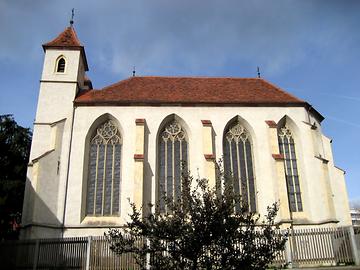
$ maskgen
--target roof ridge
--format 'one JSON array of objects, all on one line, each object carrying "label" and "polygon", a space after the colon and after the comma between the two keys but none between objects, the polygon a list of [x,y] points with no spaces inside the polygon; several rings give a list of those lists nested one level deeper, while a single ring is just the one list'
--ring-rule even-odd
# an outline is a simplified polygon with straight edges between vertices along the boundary
[{"label": "roof ridge", "polygon": [[103,87],[98,90],[105,90],[114,86],[116,86],[130,80],[141,78],[167,78],[171,79],[172,78],[177,79],[181,78],[188,79],[232,79],[251,80],[259,80],[259,78],[241,77],[209,77],[203,76],[205,77],[199,76],[161,76],[151,75],[148,75],[144,76],[131,76],[119,81],[113,83],[109,85]]},{"label": "roof ridge", "polygon": [[[144,76],[134,76],[134,78],[172,78],[187,78],[204,79],[252,79],[257,80],[260,78],[252,77],[233,77],[223,76],[225,77],[219,76],[204,76],[200,75],[196,76],[162,76],[150,75],[146,75]],[[131,78],[133,78],[132,76]]]},{"label": "roof ridge", "polygon": [[73,33],[76,40],[80,45],[81,46],[83,46],[80,40],[77,35],[77,34],[73,26],[70,26],[72,33]]},{"label": "roof ridge", "polygon": [[262,81],[265,83],[271,86],[282,93],[294,99],[298,102],[307,102],[302,99],[301,99],[290,93],[284,90],[278,86],[270,82],[263,78],[251,77],[215,77],[183,76],[164,76],[149,75],[145,76],[131,76],[127,78],[106,86],[102,88],[98,89],[91,89],[94,90],[102,91],[104,90],[108,90],[112,88],[120,85],[128,81],[135,80],[141,78],[157,78],[182,79],[180,78],[187,79],[226,79],[247,80]]}]

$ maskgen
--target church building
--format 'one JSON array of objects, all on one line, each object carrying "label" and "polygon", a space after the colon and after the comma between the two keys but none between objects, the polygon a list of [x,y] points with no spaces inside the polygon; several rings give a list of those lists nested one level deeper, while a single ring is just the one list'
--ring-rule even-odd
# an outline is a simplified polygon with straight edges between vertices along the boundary
[{"label": "church building", "polygon": [[53,40],[43,45],[45,54],[28,168],[22,222],[22,238],[52,238],[78,236],[101,235],[110,228],[121,228],[129,218],[130,208],[129,200],[139,207],[152,203],[157,204],[160,211],[166,212],[163,195],[178,196],[181,188],[181,168],[184,163],[193,175],[207,178],[212,186],[216,185],[216,160],[223,159],[225,171],[230,171],[234,177],[233,189],[249,204],[249,210],[265,215],[267,207],[275,202],[281,204],[276,221],[286,227],[292,224],[296,227],[339,226],[351,225],[344,171],[334,165],[331,140],[322,133],[321,123],[325,118],[308,103],[290,94],[262,78],[133,76],[100,89],[94,89],[86,73],[89,69],[84,46],[80,42],[72,25]]}]

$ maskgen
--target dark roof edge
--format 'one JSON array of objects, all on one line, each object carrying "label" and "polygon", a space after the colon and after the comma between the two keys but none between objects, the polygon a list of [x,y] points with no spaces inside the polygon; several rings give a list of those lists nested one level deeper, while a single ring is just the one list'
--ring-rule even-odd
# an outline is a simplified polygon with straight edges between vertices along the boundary
[{"label": "dark roof edge", "polygon": [[312,105],[306,102],[305,104],[305,108],[309,111],[308,112],[312,113],[317,120],[321,123],[325,118],[322,114],[315,109]]},{"label": "dark roof edge", "polygon": [[213,107],[217,106],[220,107],[231,107],[235,106],[254,107],[302,107],[307,108],[308,112],[312,113],[317,120],[321,123],[325,119],[313,106],[306,102],[282,103],[234,103],[220,103],[198,102],[169,102],[155,101],[151,102],[147,101],[142,102],[140,101],[135,102],[133,101],[80,101],[74,100],[74,106],[78,107],[95,106],[168,106],[166,105],[185,107],[193,106],[206,107],[206,106]]}]

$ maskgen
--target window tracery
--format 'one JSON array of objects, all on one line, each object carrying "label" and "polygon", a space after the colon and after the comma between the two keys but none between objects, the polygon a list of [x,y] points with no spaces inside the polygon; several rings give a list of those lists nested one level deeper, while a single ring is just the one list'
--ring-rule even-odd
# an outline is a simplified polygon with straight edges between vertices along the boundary
[{"label": "window tracery", "polygon": [[297,161],[295,147],[295,143],[290,129],[286,125],[278,130],[278,137],[280,153],[284,156],[284,165],[288,196],[290,210],[293,212],[303,211],[301,193],[298,171]]},{"label": "window tracery", "polygon": [[120,132],[115,124],[110,119],[96,129],[96,133],[92,138],[90,142],[89,170],[86,214],[89,215],[103,216],[118,215],[120,211],[120,182],[121,140]]},{"label": "window tracery", "polygon": [[[242,201],[244,203],[248,206],[250,211],[256,212],[256,200],[255,183],[253,167],[252,148],[249,132],[237,120],[226,132],[224,138],[224,168],[226,173],[232,175],[233,179],[233,186],[235,194],[241,195]],[[239,210],[240,205],[236,205],[236,210]]]},{"label": "window tracery", "polygon": [[159,143],[159,153],[158,151],[159,159],[159,207],[160,212],[166,212],[165,201],[164,195],[166,195],[169,200],[178,199],[180,198],[181,188],[181,175],[182,167],[187,164],[187,143],[186,134],[182,126],[175,120],[166,125],[160,134]]}]

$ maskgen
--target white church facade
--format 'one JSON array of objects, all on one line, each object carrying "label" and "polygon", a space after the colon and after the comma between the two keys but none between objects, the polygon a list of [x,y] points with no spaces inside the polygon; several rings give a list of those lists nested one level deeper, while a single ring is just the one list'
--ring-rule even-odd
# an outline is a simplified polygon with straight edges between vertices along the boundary
[{"label": "white church facade", "polygon": [[287,226],[292,223],[295,227],[334,226],[351,225],[344,172],[334,165],[330,139],[323,134],[321,129],[322,115],[306,102],[295,97],[261,78],[157,77],[131,77],[96,91],[85,74],[88,69],[85,51],[72,27],[68,27],[55,39],[43,45],[45,56],[33,134],[31,153],[27,176],[22,223],[22,238],[60,237],[100,235],[110,227],[122,227],[129,218],[130,209],[129,200],[140,206],[159,203],[160,210],[165,211],[161,194],[179,195],[181,162],[185,162],[193,175],[208,178],[211,185],[215,185],[216,170],[214,161],[223,158],[225,169],[234,174],[234,189],[249,204],[250,210],[264,215],[268,206],[275,202],[281,203],[276,222]]}]

